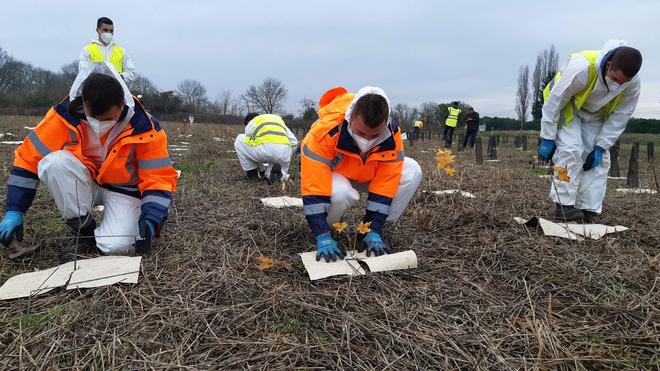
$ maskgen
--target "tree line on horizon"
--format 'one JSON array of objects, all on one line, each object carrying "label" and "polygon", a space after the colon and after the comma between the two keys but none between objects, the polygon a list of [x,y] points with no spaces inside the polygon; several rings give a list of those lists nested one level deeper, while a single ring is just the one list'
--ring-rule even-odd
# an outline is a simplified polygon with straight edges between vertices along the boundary
[{"label": "tree line on horizon", "polygon": [[[283,82],[275,78],[267,78],[258,84],[251,85],[241,94],[225,89],[219,91],[210,99],[208,91],[202,82],[191,79],[182,80],[174,90],[160,90],[148,77],[139,74],[128,86],[134,95],[139,96],[151,112],[162,120],[180,121],[192,114],[196,116],[196,121],[215,123],[236,124],[242,123],[244,115],[249,112],[278,113],[293,127],[307,127],[317,119],[317,101],[310,98],[304,98],[299,101],[299,109],[297,113],[286,112],[284,108],[288,92]],[[42,115],[53,105],[65,97],[78,72],[77,59],[64,65],[56,72],[40,68],[14,58],[0,47],[0,114],[29,115]],[[488,130],[538,130],[540,126],[541,110],[543,103],[543,89],[557,71],[559,56],[552,45],[539,53],[534,70],[530,77],[528,66],[522,66],[519,71],[516,104],[517,119],[502,117],[481,117]],[[393,104],[392,114],[404,130],[409,130],[418,118],[424,121],[426,130],[441,130],[448,113],[447,108],[452,102],[425,102],[416,107],[403,103]],[[660,133],[660,119],[632,119],[626,131],[636,133]],[[458,101],[462,112],[459,116],[459,127],[463,122],[470,103]],[[532,121],[527,120],[529,112],[532,116]]]}]

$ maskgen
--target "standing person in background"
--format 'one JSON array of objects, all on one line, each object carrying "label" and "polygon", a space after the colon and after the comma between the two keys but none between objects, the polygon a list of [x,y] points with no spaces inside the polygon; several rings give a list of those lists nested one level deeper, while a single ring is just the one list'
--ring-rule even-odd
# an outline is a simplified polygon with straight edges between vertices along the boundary
[{"label": "standing person in background", "polygon": [[450,148],[452,144],[454,131],[458,123],[458,118],[461,112],[459,108],[459,103],[455,100],[448,108],[448,115],[445,121],[444,135],[443,135],[445,143],[445,148]]},{"label": "standing person in background", "polygon": [[420,134],[424,126],[424,122],[421,120],[417,120],[414,122],[413,135],[413,140],[415,141],[419,140]]},{"label": "standing person in background", "polygon": [[463,150],[469,145],[470,149],[474,147],[480,123],[479,122],[479,112],[474,111],[473,107],[469,107],[468,112],[465,118],[465,134],[463,140]]},{"label": "standing person in background", "polygon": [[623,40],[609,40],[601,50],[589,50],[571,54],[566,63],[544,90],[544,104],[542,110],[539,157],[543,161],[553,160],[556,165],[567,168],[570,181],[555,180],[549,194],[550,200],[556,204],[555,217],[560,220],[592,222],[602,211],[602,204],[605,196],[610,162],[609,150],[623,132],[637,105],[641,87],[638,74],[642,64],[642,56],[638,50],[627,46]]},{"label": "standing person in background", "polygon": [[108,61],[114,67],[124,81],[128,83],[134,80],[136,76],[135,67],[125,49],[116,44],[114,40],[114,26],[112,20],[106,17],[102,17],[97,20],[97,38],[83,48],[79,58],[79,71],[88,71],[82,73],[89,73],[93,70],[92,63]]}]

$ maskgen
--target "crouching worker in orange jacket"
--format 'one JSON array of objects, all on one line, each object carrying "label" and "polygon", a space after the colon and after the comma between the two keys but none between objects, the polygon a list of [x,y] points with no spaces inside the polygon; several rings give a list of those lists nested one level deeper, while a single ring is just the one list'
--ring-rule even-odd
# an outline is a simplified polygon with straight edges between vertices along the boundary
[{"label": "crouching worker in orange jacket", "polygon": [[[61,215],[72,230],[88,248],[95,245],[102,254],[146,253],[166,220],[173,192],[175,192],[177,176],[168,156],[166,135],[154,117],[147,113],[141,103],[125,93],[129,90],[114,77],[93,72],[82,82],[82,96],[71,101],[67,98],[51,109],[18,149],[8,182],[6,212],[0,226],[0,241],[7,246],[15,236],[20,241],[23,236],[23,216],[30,207],[40,183],[44,184],[52,195]],[[93,206],[103,204],[104,208],[103,220],[98,228],[90,212]],[[65,250],[60,257],[64,261],[74,259],[73,251]]]},{"label": "crouching worker in orange jacket", "polygon": [[367,255],[381,255],[389,252],[389,246],[382,238],[381,233],[384,223],[397,221],[412,198],[422,179],[422,170],[415,160],[405,157],[401,132],[395,121],[391,120],[388,98],[382,88],[364,87],[356,94],[350,93],[344,88],[336,88],[324,93],[319,102],[319,118],[301,143],[301,169],[302,195],[306,219],[315,236],[317,249],[316,261],[324,257],[327,262],[345,258],[346,253],[330,235],[330,224],[339,222],[346,211],[359,200],[359,191],[367,192],[367,207],[363,222],[370,222],[371,231],[366,234],[360,244],[362,251],[367,250]]}]

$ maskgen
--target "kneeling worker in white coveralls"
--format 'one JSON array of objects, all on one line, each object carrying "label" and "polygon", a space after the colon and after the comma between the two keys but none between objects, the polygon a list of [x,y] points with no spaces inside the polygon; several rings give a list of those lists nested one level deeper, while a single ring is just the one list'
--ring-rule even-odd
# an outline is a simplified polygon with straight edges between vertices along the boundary
[{"label": "kneeling worker in white coveralls", "polygon": [[[166,136],[159,123],[144,108],[139,101],[133,99],[118,73],[102,63],[96,65],[109,74],[94,73],[75,79],[81,86],[81,95],[71,101],[67,98],[51,109],[18,149],[8,182],[7,199],[7,210],[0,224],[0,241],[7,246],[15,236],[19,242],[23,237],[23,217],[30,207],[40,183],[44,184],[52,195],[59,212],[68,225],[81,240],[81,246],[97,248],[101,254],[146,253],[167,219],[168,210],[176,184],[177,175],[168,156]],[[93,205],[104,205],[103,220],[98,228],[90,212]],[[61,260],[67,261],[75,258],[75,251],[69,248],[60,255]]]},{"label": "kneeling worker in white coveralls", "polygon": [[323,258],[328,262],[344,258],[347,254],[330,235],[330,225],[339,222],[346,211],[360,199],[359,191],[367,193],[367,205],[363,222],[369,222],[371,231],[361,240],[359,250],[366,250],[367,255],[381,255],[390,252],[389,246],[383,239],[381,233],[384,223],[397,221],[411,200],[422,179],[422,170],[415,160],[405,157],[400,128],[390,116],[390,103],[384,91],[376,87],[364,87],[354,94],[341,87],[326,92],[319,101],[319,118],[302,142],[301,156],[301,187],[305,216],[316,240],[316,260]]},{"label": "kneeling worker in white coveralls", "polygon": [[552,159],[556,165],[567,167],[570,182],[555,179],[550,191],[550,199],[557,204],[555,218],[563,220],[592,222],[602,211],[602,205],[605,194],[610,163],[609,149],[613,146],[624,130],[628,121],[635,110],[640,92],[640,80],[638,74],[642,64],[642,57],[639,51],[626,45],[622,40],[611,40],[606,43],[602,50],[584,51],[572,54],[567,62],[545,89],[544,94],[545,101],[542,111],[539,157],[544,161]]},{"label": "kneeling worker in white coveralls", "polygon": [[245,118],[244,124],[245,128],[244,134],[239,134],[235,141],[235,149],[241,166],[249,179],[255,179],[264,178],[271,183],[289,180],[288,172],[293,149],[297,147],[298,141],[294,134],[290,131],[281,117],[274,114],[267,114],[259,115],[255,113],[250,113]]}]

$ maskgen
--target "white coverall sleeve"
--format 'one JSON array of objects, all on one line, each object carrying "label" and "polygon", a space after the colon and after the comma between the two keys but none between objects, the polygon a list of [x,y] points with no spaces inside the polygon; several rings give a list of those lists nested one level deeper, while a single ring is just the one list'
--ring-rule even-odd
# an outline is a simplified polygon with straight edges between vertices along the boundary
[{"label": "white coverall sleeve", "polygon": [[287,137],[288,137],[291,148],[296,148],[298,144],[298,140],[288,127],[286,127]]},{"label": "white coverall sleeve", "polygon": [[575,56],[569,60],[561,70],[561,74],[552,88],[549,96],[545,101],[542,109],[541,130],[540,136],[545,139],[552,140],[556,139],[559,121],[561,112],[570,101],[573,96],[582,90],[587,86],[589,77],[589,65],[587,60],[582,56]]},{"label": "white coverall sleeve", "polygon": [[245,127],[245,128],[244,132],[245,136],[249,137],[251,136],[255,126],[255,123],[253,122],[249,122]]},{"label": "white coverall sleeve", "polygon": [[596,139],[595,145],[607,150],[612,147],[624,130],[636,107],[640,93],[641,88],[641,84],[638,78],[633,80],[624,92],[618,105],[610,115],[603,125]]},{"label": "white coverall sleeve", "polygon": [[137,73],[134,65],[126,49],[122,48],[123,50],[123,71],[121,75],[126,83],[133,81],[136,77]]}]

